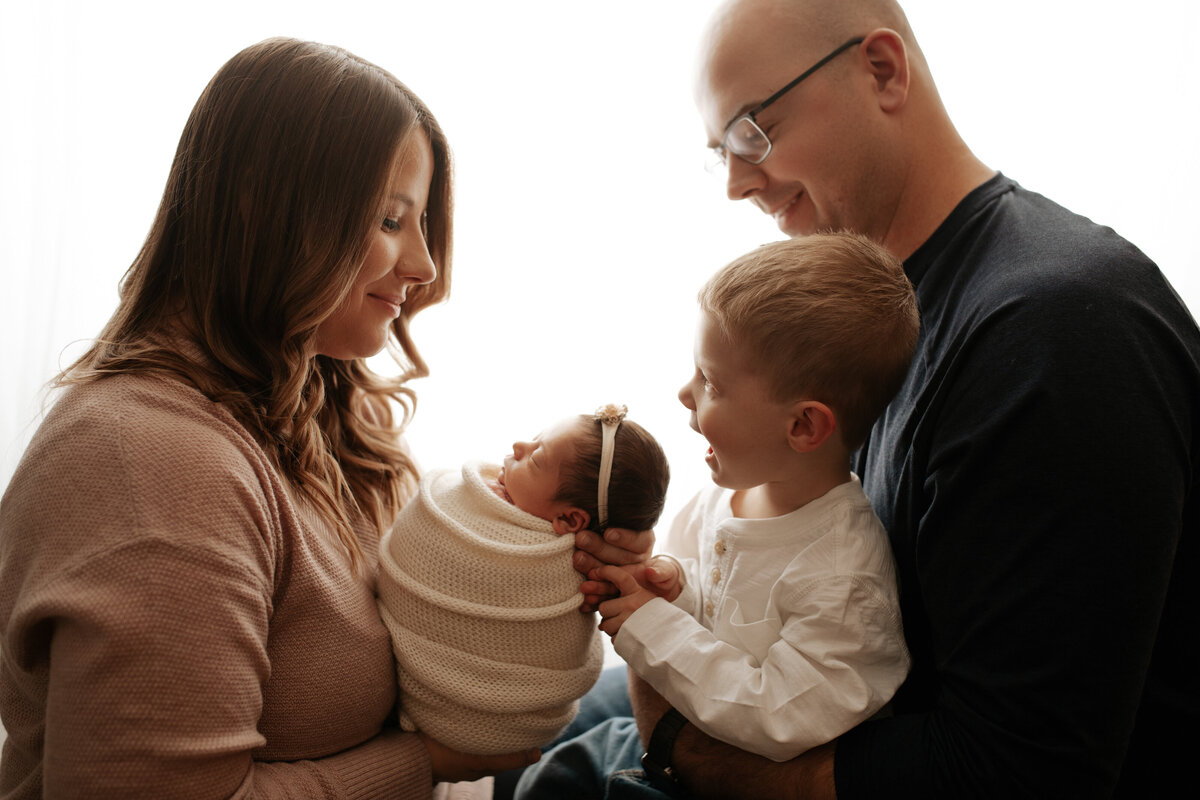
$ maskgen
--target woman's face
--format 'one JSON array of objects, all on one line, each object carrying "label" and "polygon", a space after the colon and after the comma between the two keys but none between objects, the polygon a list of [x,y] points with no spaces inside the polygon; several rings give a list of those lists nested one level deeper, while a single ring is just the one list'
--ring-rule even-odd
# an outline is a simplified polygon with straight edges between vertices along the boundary
[{"label": "woman's face", "polygon": [[399,161],[389,181],[384,208],[370,238],[369,249],[350,293],[341,306],[317,328],[316,353],[345,360],[374,356],[384,348],[390,326],[400,314],[409,287],[432,282],[437,274],[424,236],[424,219],[433,173],[433,155],[427,134],[419,130],[405,145],[407,152]]}]

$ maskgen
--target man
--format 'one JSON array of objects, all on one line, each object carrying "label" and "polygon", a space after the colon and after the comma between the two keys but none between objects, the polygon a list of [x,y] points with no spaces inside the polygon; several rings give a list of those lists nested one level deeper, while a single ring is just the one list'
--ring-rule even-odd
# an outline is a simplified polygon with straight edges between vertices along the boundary
[{"label": "man", "polygon": [[1192,642],[1200,626],[1197,482],[1200,471],[1200,332],[1156,266],[1120,237],[1022,188],[979,161],[959,137],[938,97],[931,75],[900,7],[890,0],[732,0],[717,12],[707,32],[696,98],[710,144],[728,167],[728,196],[753,201],[791,237],[844,227],[876,238],[903,260],[922,307],[922,337],[907,381],[857,458],[856,469],[891,537],[900,579],[901,607],[914,669],[894,699],[894,716],[870,721],[789,762],[773,763],[711,739],[688,722],[672,737],[663,701],[636,678],[630,680],[637,724],[656,764],[671,767],[659,784],[678,780],[681,794],[698,797],[1149,797],[1169,795],[1183,781],[1200,723],[1200,649]]}]

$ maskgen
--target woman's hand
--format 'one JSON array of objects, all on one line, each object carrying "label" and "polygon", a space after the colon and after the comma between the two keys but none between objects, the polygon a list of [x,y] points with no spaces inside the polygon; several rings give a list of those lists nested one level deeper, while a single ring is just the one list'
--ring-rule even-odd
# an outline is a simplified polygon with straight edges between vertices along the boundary
[{"label": "woman's hand", "polygon": [[[576,533],[576,550],[573,563],[576,570],[586,576],[593,570],[606,564],[625,565],[643,562],[649,557],[654,545],[655,539],[653,529],[640,532],[617,528],[609,528],[602,537],[593,532],[584,530]],[[586,580],[580,587],[585,599],[580,610],[585,613],[595,612],[602,601],[620,594],[615,586],[609,582]]]},{"label": "woman's hand", "polygon": [[452,749],[429,737],[423,733],[417,733],[430,755],[433,777],[435,782],[448,782],[469,781],[530,765],[540,759],[540,750],[532,749],[516,753],[496,755],[480,755],[463,753]]}]

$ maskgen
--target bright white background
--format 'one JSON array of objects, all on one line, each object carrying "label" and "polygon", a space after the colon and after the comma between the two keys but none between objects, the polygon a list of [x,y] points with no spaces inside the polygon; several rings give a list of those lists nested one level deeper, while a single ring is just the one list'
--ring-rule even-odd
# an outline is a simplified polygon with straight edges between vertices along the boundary
[{"label": "bright white background", "polygon": [[[434,374],[416,385],[422,400],[409,438],[426,466],[454,465],[468,458],[501,458],[514,438],[530,436],[556,418],[620,401],[664,443],[674,474],[666,517],[707,481],[702,442],[688,427],[674,392],[689,374],[695,291],[710,272],[751,247],[780,237],[770,222],[751,207],[724,201],[722,187],[702,171],[704,136],[691,104],[691,83],[698,32],[716,0],[609,0],[601,4],[554,0],[442,0],[239,2],[0,0],[0,341],[8,354],[0,385],[0,487],[6,485],[45,405],[41,388],[103,324],[115,306],[117,284],[148,230],[185,117],[210,76],[238,49],[269,36],[287,35],[342,45],[390,70],[426,100],[446,130],[456,154],[458,203],[455,278],[451,302],[419,317],[414,331]],[[1196,0],[1026,0],[911,0],[905,5],[953,119],[984,162],[1130,238],[1159,263],[1193,310],[1200,308],[1200,251],[1196,231],[1200,94],[1196,87],[1193,39],[1200,17]]]},{"label": "bright white background", "polygon": [[[234,51],[274,34],[339,43],[394,72],[428,102],[447,132],[457,158],[458,232],[452,300],[418,318],[414,331],[434,374],[416,385],[421,403],[410,437],[425,466],[454,465],[467,458],[501,458],[514,438],[530,436],[554,419],[620,401],[664,443],[675,475],[667,514],[707,481],[700,438],[690,431],[674,393],[689,374],[695,291],[704,278],[735,255],[780,235],[756,209],[724,200],[722,187],[702,170],[704,137],[690,99],[696,40],[714,0],[611,0],[607,2],[440,0],[376,2],[84,2],[4,0],[0,15],[0,338],[8,354],[0,388],[0,484],[5,486],[41,414],[43,385],[100,327],[115,306],[117,281],[133,258],[151,221],[184,119],[209,77]],[[952,116],[982,159],[1028,186],[1118,230],[1155,258],[1193,309],[1200,308],[1200,249],[1195,238],[1198,98],[1191,33],[1200,21],[1195,0],[1010,0],[1003,2],[912,0],[906,5]]]}]

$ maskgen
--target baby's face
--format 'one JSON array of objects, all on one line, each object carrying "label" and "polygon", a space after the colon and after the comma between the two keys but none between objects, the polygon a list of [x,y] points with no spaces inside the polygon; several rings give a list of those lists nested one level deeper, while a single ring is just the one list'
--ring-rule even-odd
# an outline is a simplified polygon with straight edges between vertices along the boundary
[{"label": "baby's face", "polygon": [[498,480],[509,500],[520,509],[551,522],[570,507],[567,503],[555,500],[561,481],[561,469],[575,457],[575,445],[584,432],[578,418],[571,418],[559,422],[544,430],[530,441],[518,441],[513,444],[513,453],[505,457]]}]

